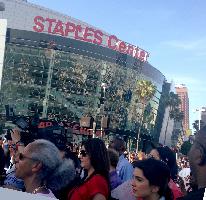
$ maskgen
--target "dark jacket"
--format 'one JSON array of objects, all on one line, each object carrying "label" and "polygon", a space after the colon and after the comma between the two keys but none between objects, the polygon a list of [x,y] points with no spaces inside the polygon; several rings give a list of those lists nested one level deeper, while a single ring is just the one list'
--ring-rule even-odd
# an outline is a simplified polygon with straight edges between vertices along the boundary
[{"label": "dark jacket", "polygon": [[178,198],[177,200],[203,200],[204,195],[205,191],[205,188],[200,188],[202,189],[199,189],[195,191],[188,193],[186,196]]}]

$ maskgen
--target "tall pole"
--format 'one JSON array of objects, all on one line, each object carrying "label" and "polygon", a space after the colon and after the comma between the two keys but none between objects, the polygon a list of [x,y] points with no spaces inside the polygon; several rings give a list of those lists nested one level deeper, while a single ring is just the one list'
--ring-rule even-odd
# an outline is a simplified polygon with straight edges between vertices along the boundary
[{"label": "tall pole", "polygon": [[50,53],[49,58],[50,60],[49,65],[48,76],[47,80],[46,89],[45,96],[43,102],[43,109],[42,118],[47,118],[48,104],[49,97],[51,90],[51,83],[53,71],[54,64],[55,58],[55,50],[53,49],[49,49],[49,55]]},{"label": "tall pole", "polygon": [[142,103],[142,112],[140,116],[140,124],[138,128],[137,140],[136,149],[136,153],[138,153],[139,147],[139,142],[141,129],[143,120],[144,110],[144,106],[145,108],[144,103]]},{"label": "tall pole", "polygon": [[96,122],[94,120],[93,125],[93,133],[92,138],[95,138],[96,128]]},{"label": "tall pole", "polygon": [[201,113],[202,109],[199,109],[199,131],[201,127],[200,125],[201,121]]}]

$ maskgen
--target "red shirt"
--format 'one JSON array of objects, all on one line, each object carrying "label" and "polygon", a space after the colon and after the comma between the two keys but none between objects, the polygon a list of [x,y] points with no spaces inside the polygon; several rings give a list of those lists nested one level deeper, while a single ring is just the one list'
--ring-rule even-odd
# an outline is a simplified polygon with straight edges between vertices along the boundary
[{"label": "red shirt", "polygon": [[95,175],[88,180],[83,183],[82,185],[77,188],[73,189],[68,195],[68,200],[92,200],[93,197],[98,193],[103,195],[107,199],[109,195],[109,188],[108,184],[106,180],[103,176],[96,174],[98,175]]},{"label": "red shirt", "polygon": [[168,185],[169,187],[172,191],[174,198],[174,200],[176,200],[178,198],[183,196],[183,194],[180,188],[178,188],[178,187],[171,178],[170,181]]}]

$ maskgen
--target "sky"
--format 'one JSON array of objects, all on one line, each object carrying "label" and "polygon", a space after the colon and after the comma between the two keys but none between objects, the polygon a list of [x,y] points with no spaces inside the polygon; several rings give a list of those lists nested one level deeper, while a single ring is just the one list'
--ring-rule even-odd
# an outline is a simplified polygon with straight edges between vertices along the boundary
[{"label": "sky", "polygon": [[192,128],[192,124],[198,117],[198,113],[193,111],[206,105],[206,84],[205,80],[206,76],[206,14],[205,10],[206,6],[206,0],[174,0],[170,1],[160,0],[111,0],[98,1],[90,0],[28,0],[28,1],[65,14],[83,21],[116,36],[123,41],[136,45],[150,53],[148,60],[150,64],[162,72],[169,82],[173,81],[177,84],[185,84],[188,88],[190,104],[190,128]]}]

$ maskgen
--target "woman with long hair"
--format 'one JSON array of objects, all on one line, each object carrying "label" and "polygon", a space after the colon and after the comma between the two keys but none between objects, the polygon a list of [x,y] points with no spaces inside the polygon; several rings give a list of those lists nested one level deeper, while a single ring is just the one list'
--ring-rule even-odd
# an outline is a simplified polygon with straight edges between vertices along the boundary
[{"label": "woman with long hair", "polygon": [[178,168],[175,155],[173,151],[168,147],[166,146],[162,146],[164,147],[160,147],[154,148],[152,149],[149,155],[152,157],[154,157],[156,159],[164,161],[168,166],[170,169],[171,177],[173,180],[174,181],[176,180],[178,172]]},{"label": "woman with long hair", "polygon": [[172,200],[173,198],[172,192],[168,186],[168,183],[170,179],[170,171],[168,167],[164,162],[150,158],[148,159],[134,162],[133,164],[134,168],[132,184],[132,187],[134,195],[139,199],[146,200]]},{"label": "woman with long hair", "polygon": [[149,155],[149,157],[152,157],[158,160],[160,160],[166,163],[168,166],[170,170],[170,177],[171,177],[169,182],[169,186],[173,193],[174,199],[174,200],[178,198],[183,196],[184,195],[180,188],[178,187],[174,181],[176,181],[177,177],[178,170],[178,166],[177,166],[175,154],[173,152],[169,147],[165,146],[163,147],[158,147],[154,149],[152,149]]},{"label": "woman with long hair", "polygon": [[86,172],[86,176],[82,182],[80,183],[70,191],[69,190],[68,196],[68,200],[104,200],[108,199],[109,195],[109,160],[107,150],[105,145],[103,141],[97,138],[93,138],[91,139],[86,140],[88,141],[83,142],[82,147],[80,153],[81,166]]}]

